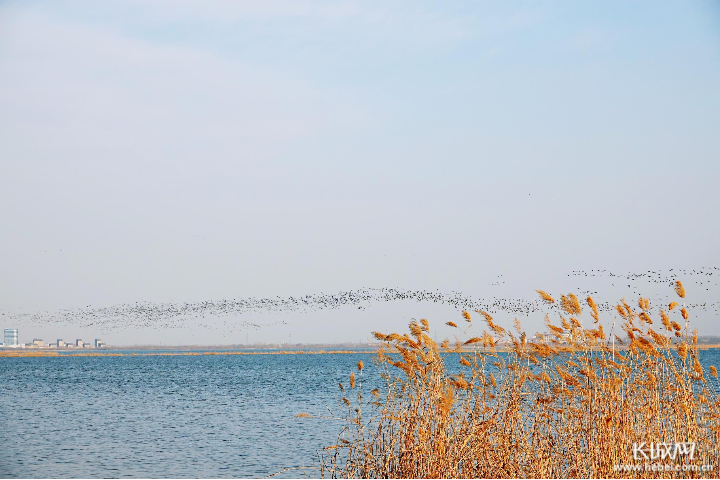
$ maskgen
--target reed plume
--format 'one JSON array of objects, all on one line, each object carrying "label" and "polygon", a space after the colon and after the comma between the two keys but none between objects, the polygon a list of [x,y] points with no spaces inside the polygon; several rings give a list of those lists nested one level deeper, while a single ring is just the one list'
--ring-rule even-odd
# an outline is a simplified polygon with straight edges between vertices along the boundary
[{"label": "reed plume", "polygon": [[685,298],[685,290],[680,280],[679,279],[676,283],[675,287],[675,291],[680,298]]},{"label": "reed plume", "polygon": [[555,302],[555,301],[552,296],[541,290],[536,290],[536,292],[540,295],[543,300],[551,304]]}]

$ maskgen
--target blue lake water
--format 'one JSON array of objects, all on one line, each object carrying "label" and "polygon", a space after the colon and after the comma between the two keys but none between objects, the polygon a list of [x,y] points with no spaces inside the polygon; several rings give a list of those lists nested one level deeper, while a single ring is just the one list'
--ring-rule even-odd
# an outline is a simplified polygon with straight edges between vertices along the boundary
[{"label": "blue lake water", "polygon": [[[364,376],[378,376],[369,354],[301,355],[166,356],[119,357],[29,358],[0,358],[0,477],[211,477],[262,477],[288,467],[311,464],[319,448],[334,444],[340,427],[336,421],[294,417],[299,412],[326,413],[325,406],[335,407],[339,398],[338,382],[348,383],[347,378],[361,358],[366,365]],[[300,470],[285,476],[304,476]]]},{"label": "blue lake water", "polygon": [[[370,354],[292,355],[166,356],[0,358],[0,477],[30,478],[185,477],[264,477],[285,468],[312,464],[318,450],[334,443],[341,425],[331,420],[296,418],[298,412],[327,413],[326,406],[336,407],[340,398],[338,382],[348,383],[348,373],[355,371],[358,360],[364,361],[364,392],[379,385],[379,376]],[[720,350],[701,351],[703,363],[720,365]],[[302,477],[304,472],[295,470],[279,477]]]}]

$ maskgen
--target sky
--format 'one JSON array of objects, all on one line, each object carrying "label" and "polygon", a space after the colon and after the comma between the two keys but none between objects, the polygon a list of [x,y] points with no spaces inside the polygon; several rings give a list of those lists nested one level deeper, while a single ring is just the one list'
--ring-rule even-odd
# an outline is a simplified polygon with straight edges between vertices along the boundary
[{"label": "sky", "polygon": [[[720,266],[720,4],[712,1],[593,2],[251,1],[235,2],[150,1],[4,1],[0,7],[0,311],[11,314],[147,302],[195,302],[233,298],[271,298],[387,287],[461,293],[480,298],[534,298],[537,287],[558,294],[590,288],[611,303],[636,292],[604,281],[587,286],[568,274],[575,270],[605,269],[620,273]],[[0,327],[19,327],[21,340],[100,337],[109,344],[219,344],[253,342],[365,341],[373,330],[403,331],[411,318],[428,318],[440,336],[448,334],[443,322],[460,319],[458,310],[446,305],[396,302],[315,312],[247,313],[230,320],[260,325],[252,329],[202,326],[96,329],[72,324],[2,320]],[[702,334],[720,334],[718,316],[707,312],[695,317]],[[687,289],[692,301],[720,301],[720,288]],[[652,297],[668,294],[668,287],[648,284],[642,294]],[[540,316],[522,320],[530,331],[544,328]]]}]

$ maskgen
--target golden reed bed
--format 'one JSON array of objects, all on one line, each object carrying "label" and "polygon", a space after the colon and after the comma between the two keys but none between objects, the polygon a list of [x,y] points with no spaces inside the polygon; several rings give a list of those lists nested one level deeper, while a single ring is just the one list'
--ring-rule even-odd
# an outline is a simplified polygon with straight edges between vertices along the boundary
[{"label": "golden reed bed", "polygon": [[[376,355],[386,386],[364,393],[361,386],[363,362],[340,389],[343,396],[336,411],[325,417],[344,422],[337,443],[322,450],[319,468],[323,477],[380,478],[569,478],[719,477],[720,402],[711,377],[717,377],[716,367],[700,365],[696,331],[690,332],[686,307],[674,302],[659,311],[659,318],[651,319],[649,301],[640,297],[636,308],[621,300],[607,334],[591,297],[585,300],[590,318],[583,321],[583,304],[572,294],[560,298],[562,313],[556,326],[546,315],[546,325],[558,339],[531,343],[516,319],[513,333],[496,324],[487,312],[477,311],[488,329],[472,337],[473,318],[469,312],[463,312],[463,327],[449,322],[463,338],[452,345],[446,340],[439,346],[430,338],[428,321],[411,322],[409,335],[373,333],[384,345]],[[491,351],[501,339],[512,344],[509,354]],[[450,374],[446,363],[459,361],[460,373]],[[675,289],[681,300],[686,294],[679,281]],[[469,346],[484,346],[486,350],[463,352]],[[542,299],[553,304],[555,299],[539,290]],[[297,417],[314,417],[303,412]],[[652,458],[660,451],[664,458]]]}]

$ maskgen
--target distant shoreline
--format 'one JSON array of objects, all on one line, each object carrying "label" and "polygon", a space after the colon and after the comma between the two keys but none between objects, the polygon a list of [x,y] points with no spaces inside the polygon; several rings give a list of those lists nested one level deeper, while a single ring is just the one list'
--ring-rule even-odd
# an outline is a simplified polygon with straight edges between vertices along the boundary
[{"label": "distant shoreline", "polygon": [[[331,354],[374,354],[377,350],[376,346],[358,349],[269,349],[225,349],[221,347],[193,347],[166,347],[154,348],[120,347],[112,349],[86,351],[84,352],[66,350],[59,352],[55,349],[40,350],[36,349],[27,350],[6,348],[0,349],[0,358],[37,357],[52,357],[56,358],[71,357],[146,356],[189,356],[232,355],[289,355],[310,354],[314,355]],[[720,348],[720,344],[713,344],[709,345],[698,345],[698,350],[706,350]],[[494,352],[499,353],[512,351],[504,347],[492,350],[480,351],[480,353],[489,353]],[[472,349],[463,349],[462,352],[467,353],[476,351]],[[137,352],[137,350],[159,350],[157,351]],[[617,348],[618,351],[625,351],[627,348]],[[447,353],[453,353],[452,349]]]},{"label": "distant shoreline", "polygon": [[215,355],[286,355],[309,354],[370,354],[375,353],[376,349],[344,350],[282,350],[278,349],[274,350],[253,351],[202,349],[202,351],[194,351],[182,349],[165,348],[160,351],[136,352],[131,349],[122,348],[102,351],[74,352],[59,352],[55,350],[32,350],[8,349],[0,350],[0,357],[52,357],[56,358],[73,357],[140,356],[192,356]]}]

